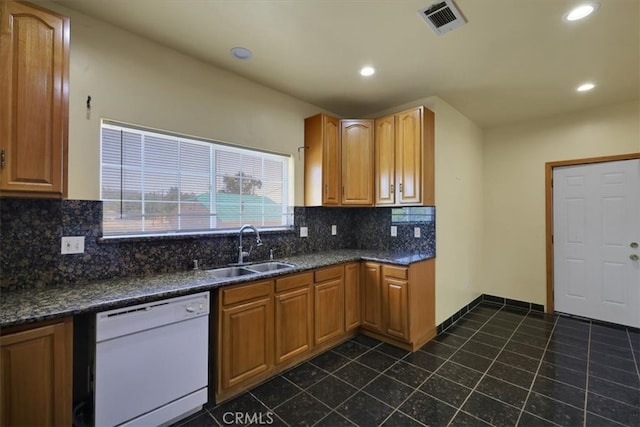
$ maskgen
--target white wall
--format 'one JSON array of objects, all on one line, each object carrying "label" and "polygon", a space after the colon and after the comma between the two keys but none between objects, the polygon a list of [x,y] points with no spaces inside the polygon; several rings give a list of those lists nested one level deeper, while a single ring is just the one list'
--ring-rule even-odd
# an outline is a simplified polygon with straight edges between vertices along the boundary
[{"label": "white wall", "polygon": [[435,112],[435,189],[436,211],[436,324],[441,323],[483,292],[477,280],[481,264],[483,209],[482,130],[470,120],[438,97],[427,97],[374,114],[379,116],[403,110],[419,105],[423,105]]},{"label": "white wall", "polygon": [[630,102],[621,104],[486,130],[484,145],[484,232],[483,259],[479,285],[484,293],[542,304],[546,304],[545,217],[545,162],[640,152],[640,110],[638,102]]},{"label": "white wall", "polygon": [[[71,18],[71,42],[69,136],[69,199],[99,200],[99,131],[101,118],[105,118],[217,140],[292,155],[294,160],[295,205],[303,205],[303,162],[297,157],[297,147],[303,146],[303,119],[320,111],[320,108],[254,83],[102,22],[54,4],[47,4],[48,8],[59,10]],[[92,96],[90,117],[86,113],[86,96]]]}]

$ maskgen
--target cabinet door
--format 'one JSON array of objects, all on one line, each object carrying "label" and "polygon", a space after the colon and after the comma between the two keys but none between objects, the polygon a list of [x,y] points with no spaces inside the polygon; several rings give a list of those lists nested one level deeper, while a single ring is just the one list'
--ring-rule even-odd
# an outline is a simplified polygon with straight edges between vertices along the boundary
[{"label": "cabinet door", "polygon": [[314,330],[315,335],[314,343],[318,345],[344,334],[344,286],[343,277],[339,278],[316,284],[314,287]]},{"label": "cabinet door", "polygon": [[381,118],[375,120],[375,188],[376,194],[375,205],[393,205],[395,201],[395,116],[392,115]]},{"label": "cabinet door", "polygon": [[395,139],[396,149],[396,182],[398,186],[398,204],[420,204],[422,201],[422,158],[423,154],[422,149],[422,107],[414,109],[397,114]]},{"label": "cabinet door", "polygon": [[379,264],[368,262],[364,262],[363,267],[362,300],[362,327],[378,332],[382,332],[382,313],[381,300],[382,296],[381,287],[381,280],[380,276],[381,268]]},{"label": "cabinet door", "polygon": [[304,126],[304,196],[305,206],[320,206],[324,205],[335,206],[340,205],[340,191],[341,187],[340,166],[339,123],[339,119],[323,114],[318,114],[305,119]]},{"label": "cabinet door", "polygon": [[218,373],[221,389],[229,388],[270,370],[273,365],[273,303],[270,297],[222,309],[220,315],[221,322],[219,342],[219,354],[221,354]]},{"label": "cabinet door", "polygon": [[68,116],[69,22],[67,18],[34,6],[9,1],[1,3],[0,24],[0,59],[1,91],[3,95],[0,101],[0,149],[2,153],[0,177],[0,192],[7,195],[25,193],[42,194],[51,197],[62,197],[66,195],[66,167]]},{"label": "cabinet door", "polygon": [[72,358],[73,324],[70,318],[63,322],[11,334],[0,336],[0,424],[4,426],[15,425],[26,425],[55,426],[72,425]]},{"label": "cabinet door", "polygon": [[384,324],[384,333],[393,337],[405,340],[409,340],[409,325],[408,294],[408,281],[400,279],[385,277],[383,287]]},{"label": "cabinet door", "polygon": [[341,128],[342,185],[342,196],[341,201],[343,205],[373,205],[374,197],[374,153],[373,120],[344,120],[340,122]]},{"label": "cabinet door", "polygon": [[340,177],[340,159],[339,128],[339,123],[338,119],[327,116],[323,116],[323,171],[322,175],[323,195],[322,197],[323,205],[340,205],[340,190],[341,186]]},{"label": "cabinet door", "polygon": [[310,286],[306,286],[302,288],[276,294],[275,299],[275,360],[276,364],[284,361],[310,350],[312,345],[312,328],[313,318],[311,292]]},{"label": "cabinet door", "polygon": [[349,331],[359,326],[361,322],[360,299],[361,299],[360,282],[360,263],[353,263],[345,265],[345,276],[344,280],[345,292],[345,330]]}]

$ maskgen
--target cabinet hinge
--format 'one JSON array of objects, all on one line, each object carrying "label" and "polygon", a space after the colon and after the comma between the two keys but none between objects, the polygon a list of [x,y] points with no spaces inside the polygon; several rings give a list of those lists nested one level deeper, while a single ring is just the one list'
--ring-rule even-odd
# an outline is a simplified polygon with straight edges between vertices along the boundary
[{"label": "cabinet hinge", "polygon": [[4,169],[6,164],[6,152],[4,148],[1,150],[0,159],[0,169]]}]

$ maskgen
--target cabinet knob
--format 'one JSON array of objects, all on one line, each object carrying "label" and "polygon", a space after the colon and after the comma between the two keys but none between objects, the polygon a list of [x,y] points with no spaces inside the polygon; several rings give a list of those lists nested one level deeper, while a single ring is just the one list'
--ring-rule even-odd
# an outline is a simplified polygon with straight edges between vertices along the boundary
[{"label": "cabinet knob", "polygon": [[639,256],[636,254],[632,254],[628,257],[633,261],[637,261],[639,260]]}]

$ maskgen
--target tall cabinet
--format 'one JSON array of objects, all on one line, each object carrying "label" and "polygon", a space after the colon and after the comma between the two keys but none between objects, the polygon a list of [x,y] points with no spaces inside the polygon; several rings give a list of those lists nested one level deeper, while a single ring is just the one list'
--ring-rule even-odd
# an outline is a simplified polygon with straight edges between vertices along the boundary
[{"label": "tall cabinet", "polygon": [[66,197],[67,189],[68,90],[69,70],[69,19],[31,4],[4,0],[0,5],[0,91],[2,95],[0,102],[0,195],[15,196],[60,198]]}]

